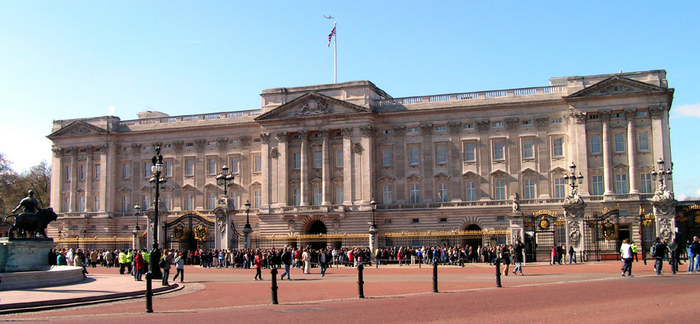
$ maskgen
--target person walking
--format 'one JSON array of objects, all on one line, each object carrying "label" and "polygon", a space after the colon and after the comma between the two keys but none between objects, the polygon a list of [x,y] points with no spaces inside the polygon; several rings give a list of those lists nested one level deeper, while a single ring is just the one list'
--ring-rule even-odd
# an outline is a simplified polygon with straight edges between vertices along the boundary
[{"label": "person walking", "polygon": [[503,245],[500,250],[500,259],[504,266],[503,267],[503,274],[504,276],[508,276],[509,267],[511,262],[510,253],[510,247],[507,245]]},{"label": "person walking", "polygon": [[623,262],[622,271],[622,276],[625,277],[626,272],[628,277],[633,277],[632,272],[633,253],[631,245],[629,243],[629,239],[624,239],[620,249],[621,257]]},{"label": "person walking", "polygon": [[656,242],[652,248],[652,255],[655,259],[655,263],[654,268],[657,275],[662,275],[663,260],[666,255],[667,251],[666,240],[661,241],[660,237],[656,237]]},{"label": "person walking", "polygon": [[325,275],[326,270],[327,266],[327,253],[325,248],[319,252],[319,263],[321,276],[324,277]]},{"label": "person walking", "polygon": [[284,279],[285,276],[287,276],[287,280],[291,280],[290,274],[290,270],[292,262],[293,257],[292,254],[292,248],[287,248],[285,252],[282,253],[281,260],[282,264],[284,265],[285,271],[281,276],[280,279]]},{"label": "person walking", "polygon": [[174,280],[175,282],[178,277],[180,278],[180,283],[184,283],[184,265],[185,261],[183,257],[182,258],[182,253],[178,251],[178,253],[174,260],[174,263],[176,267],[176,274],[173,278],[173,282]]},{"label": "person walking", "polygon": [[514,276],[518,274],[516,273],[520,273],[521,277],[523,275],[522,268],[522,264],[524,261],[523,255],[524,249],[524,245],[521,240],[518,240],[514,246],[513,250],[514,252],[515,267],[513,271]]},{"label": "person walking", "polygon": [[254,278],[256,281],[259,280],[263,280],[262,276],[261,275],[262,259],[260,251],[259,252],[258,250],[253,259],[253,264],[256,271],[256,274]]},{"label": "person walking", "polygon": [[311,261],[310,258],[310,254],[307,247],[302,254],[303,269],[303,273],[305,274],[310,274],[310,265]]},{"label": "person walking", "polygon": [[569,258],[569,264],[576,263],[576,256],[574,248],[572,245],[570,245],[568,250]]},{"label": "person walking", "polygon": [[160,262],[159,266],[163,269],[163,273],[162,286],[168,286],[169,282],[168,277],[169,279],[170,270],[173,260],[172,252],[166,250],[165,255]]}]

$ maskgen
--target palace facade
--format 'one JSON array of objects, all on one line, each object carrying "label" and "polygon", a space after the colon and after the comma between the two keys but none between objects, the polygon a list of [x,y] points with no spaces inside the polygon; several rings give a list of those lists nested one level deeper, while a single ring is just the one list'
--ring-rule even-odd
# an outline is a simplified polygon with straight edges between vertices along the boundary
[{"label": "palace facade", "polygon": [[[377,246],[443,244],[492,244],[524,238],[533,250],[565,242],[584,250],[600,244],[615,248],[600,237],[647,239],[674,229],[673,206],[669,115],[675,89],[669,88],[664,70],[638,72],[550,78],[549,86],[394,98],[368,81],[262,90],[262,109],[178,116],[152,111],[140,113],[137,120],[125,120],[112,116],[55,121],[49,137],[53,142],[51,205],[59,214],[59,220],[51,225],[50,234],[61,239],[95,243],[113,242],[149,241],[147,226],[152,226],[154,192],[149,182],[156,145],[162,149],[165,185],[160,191],[159,243],[168,247],[236,248],[247,244],[260,247],[319,240],[331,245],[369,245]],[[225,164],[234,178],[226,189],[216,181]],[[251,226],[250,242],[243,242],[242,230],[247,221]],[[133,231],[138,219],[143,230]],[[136,204],[143,206],[140,214],[133,208]],[[368,230],[374,221],[376,228],[371,235]]]}]

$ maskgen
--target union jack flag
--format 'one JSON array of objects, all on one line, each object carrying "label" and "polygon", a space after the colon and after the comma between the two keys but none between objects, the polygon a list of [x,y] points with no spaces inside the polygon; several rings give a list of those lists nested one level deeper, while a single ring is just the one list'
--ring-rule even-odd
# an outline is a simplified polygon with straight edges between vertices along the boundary
[{"label": "union jack flag", "polygon": [[334,25],[334,27],[330,33],[329,32],[328,39],[328,47],[330,47],[331,43],[331,41],[332,37],[336,35],[336,28]]}]

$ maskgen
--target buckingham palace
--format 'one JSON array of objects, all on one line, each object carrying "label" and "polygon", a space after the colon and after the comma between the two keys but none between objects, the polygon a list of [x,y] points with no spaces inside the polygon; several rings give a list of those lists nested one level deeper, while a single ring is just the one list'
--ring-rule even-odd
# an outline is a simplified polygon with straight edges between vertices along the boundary
[{"label": "buckingham palace", "polygon": [[[173,116],[156,110],[139,113],[137,119],[122,120],[117,115],[54,121],[49,139],[53,142],[51,205],[60,217],[48,229],[61,242],[89,246],[150,243],[151,226],[158,226],[158,242],[167,249],[266,247],[303,244],[374,247],[436,245],[493,245],[522,239],[533,250],[546,251],[556,244],[573,245],[577,251],[601,247],[612,250],[624,237],[638,242],[660,236],[672,239],[676,232],[676,203],[673,194],[669,115],[675,89],[669,88],[664,69],[588,76],[554,77],[544,86],[395,98],[368,81],[268,89],[262,91],[260,109]],[[154,224],[153,156],[162,155],[158,224]]]}]

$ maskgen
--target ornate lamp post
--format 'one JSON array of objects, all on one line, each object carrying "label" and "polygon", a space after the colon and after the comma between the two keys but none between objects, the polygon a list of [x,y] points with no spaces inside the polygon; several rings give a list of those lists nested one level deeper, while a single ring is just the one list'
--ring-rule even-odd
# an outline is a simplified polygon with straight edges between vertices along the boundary
[{"label": "ornate lamp post", "polygon": [[375,214],[377,205],[376,199],[372,198],[370,202],[371,209],[372,213],[372,223],[369,229],[369,247],[371,252],[370,252],[372,256],[375,256],[375,252],[376,238],[378,230],[376,224]]},{"label": "ornate lamp post", "polygon": [[251,238],[252,228],[249,222],[249,215],[251,204],[249,200],[247,200],[245,204],[246,210],[246,223],[243,230],[245,242],[245,249],[250,249],[251,247]]},{"label": "ornate lamp post", "polygon": [[568,181],[571,189],[569,194],[565,197],[563,207],[566,220],[565,224],[566,238],[566,243],[567,247],[573,246],[575,250],[581,251],[584,247],[584,241],[583,236],[585,232],[583,218],[586,205],[581,196],[579,195],[577,186],[583,183],[584,176],[580,172],[576,176],[576,164],[572,162],[569,167],[570,169],[570,173],[563,176],[564,180]]},{"label": "ornate lamp post", "polygon": [[667,189],[666,182],[667,181],[671,180],[672,171],[671,168],[665,170],[665,162],[662,157],[657,160],[658,170],[654,170],[651,174],[653,178],[659,182],[658,186],[651,200],[654,211],[654,215],[656,219],[656,230],[657,236],[672,242],[675,236],[676,227],[675,222],[675,211],[676,201],[673,192]]},{"label": "ornate lamp post", "polygon": [[224,164],[222,167],[222,173],[221,173],[216,177],[217,183],[217,185],[225,187],[224,188],[224,193],[227,197],[227,188],[228,184],[234,180],[234,175],[228,173],[229,169],[227,165]]},{"label": "ornate lamp post", "polygon": [[159,192],[160,186],[165,184],[166,180],[161,177],[163,169],[163,157],[160,153],[160,145],[155,146],[156,155],[152,157],[152,162],[153,166],[151,167],[152,175],[149,181],[155,189],[154,208],[154,215],[152,224],[153,234],[153,238],[152,249],[150,253],[150,258],[149,271],[146,276],[147,282],[146,297],[146,312],[153,312],[152,307],[152,288],[151,279],[162,279],[162,273],[158,264],[161,257],[161,252],[158,245],[159,210]]},{"label": "ornate lamp post", "polygon": [[662,157],[657,160],[658,168],[658,172],[655,170],[651,172],[652,178],[659,181],[659,185],[656,190],[656,194],[657,193],[663,194],[666,190],[665,181],[667,177],[670,180],[672,174],[672,170],[670,168],[664,171],[664,164],[665,162]]},{"label": "ornate lamp post", "polygon": [[132,248],[135,250],[140,249],[140,243],[138,238],[138,234],[140,230],[140,227],[138,223],[140,210],[141,209],[140,205],[136,204],[134,207],[136,220],[136,224],[133,231],[132,230],[133,237],[133,241]]}]

